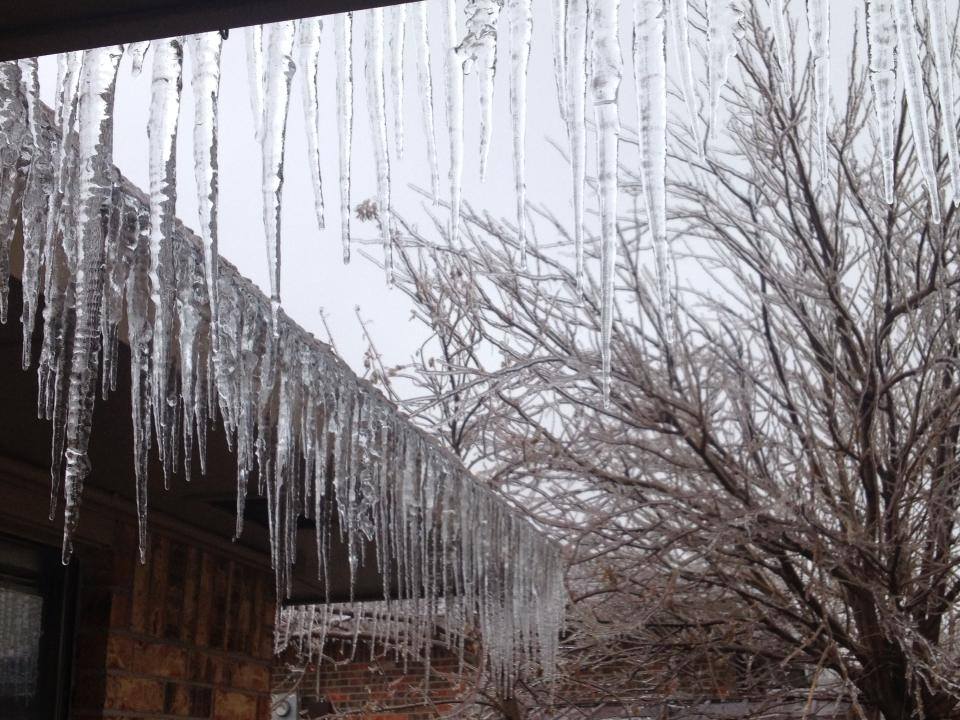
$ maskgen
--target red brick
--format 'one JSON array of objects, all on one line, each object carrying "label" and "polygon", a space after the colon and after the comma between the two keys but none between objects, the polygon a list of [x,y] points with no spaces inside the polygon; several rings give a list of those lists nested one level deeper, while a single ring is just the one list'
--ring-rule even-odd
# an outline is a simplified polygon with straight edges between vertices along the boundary
[{"label": "red brick", "polygon": [[134,644],[133,639],[128,636],[111,633],[107,640],[106,651],[106,665],[107,669],[129,670],[133,668]]},{"label": "red brick", "polygon": [[181,679],[187,677],[188,655],[185,649],[164,643],[147,641],[138,641],[135,645],[133,667],[134,672],[141,674],[173,679]]},{"label": "red brick", "polygon": [[163,683],[156,681],[133,677],[111,675],[107,676],[105,709],[150,713],[151,712],[159,713],[163,711],[164,691]]},{"label": "red brick", "polygon": [[258,700],[257,696],[245,693],[215,689],[213,700],[213,720],[257,720],[258,710]]},{"label": "red brick", "polygon": [[240,662],[234,667],[231,677],[230,685],[235,689],[252,691],[265,692],[269,690],[270,674],[268,666],[247,662]]}]

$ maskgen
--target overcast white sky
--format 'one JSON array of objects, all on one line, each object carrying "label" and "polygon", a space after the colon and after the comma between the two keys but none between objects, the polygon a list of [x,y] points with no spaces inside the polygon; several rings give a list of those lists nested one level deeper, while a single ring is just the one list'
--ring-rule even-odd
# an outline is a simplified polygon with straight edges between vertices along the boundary
[{"label": "overcast white sky", "polygon": [[[326,340],[319,312],[323,307],[340,354],[357,370],[365,344],[353,309],[358,304],[387,363],[406,361],[426,336],[422,327],[409,321],[411,306],[399,291],[386,288],[382,270],[357,255],[347,267],[341,261],[335,92],[332,21],[324,26],[321,68],[330,70],[320,78],[323,173],[326,207],[326,230],[316,229],[300,98],[300,77],[296,76],[288,128],[282,235],[282,296],[286,312],[311,332]],[[220,252],[263,289],[268,287],[260,188],[260,152],[253,135],[242,30],[234,30],[225,44],[220,102]],[[528,157],[528,197],[531,203],[545,203],[563,217],[572,217],[569,169],[546,140],[566,141],[558,112],[553,73],[550,0],[534,0],[534,32],[529,74]],[[473,77],[466,78],[465,200],[512,220],[514,208],[509,107],[509,77],[506,23],[501,24],[493,141],[485,184],[478,179],[478,140],[479,134],[477,82]],[[422,199],[406,186],[430,186],[416,78],[413,8],[408,16],[404,115],[406,129],[404,160],[392,157],[394,207],[407,216],[425,219]],[[142,187],[147,188],[147,155],[146,126],[149,104],[151,52],[140,78],[131,75],[129,58],[124,58],[118,83],[114,142],[115,162],[127,176]],[[365,13],[355,13],[355,109],[352,205],[376,194],[363,80]],[[192,151],[193,108],[189,52],[185,67],[178,150],[178,214],[190,227],[197,227]],[[833,2],[834,77],[841,81],[856,2]],[[437,43],[433,56],[437,142],[440,155],[441,191],[446,196],[447,140],[443,99],[442,57]],[[625,79],[620,91],[623,122],[631,128],[635,114],[629,52],[629,1],[625,0],[622,14]],[[41,60],[42,93],[51,102],[57,66],[52,57]],[[437,0],[430,0],[432,36],[442,37],[441,6]],[[374,238],[375,226],[354,222],[354,236]],[[797,20],[803,4],[794,3]],[[391,34],[388,10],[386,33]],[[368,248],[379,255],[378,246]],[[668,52],[668,67],[674,63]]]}]

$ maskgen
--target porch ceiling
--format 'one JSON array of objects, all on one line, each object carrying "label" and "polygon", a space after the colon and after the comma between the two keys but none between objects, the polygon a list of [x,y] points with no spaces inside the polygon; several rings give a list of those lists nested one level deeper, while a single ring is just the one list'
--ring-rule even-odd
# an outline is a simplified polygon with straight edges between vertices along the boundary
[{"label": "porch ceiling", "polygon": [[241,27],[250,25],[398,4],[389,0],[73,0],[32,0],[5,3],[0,21],[0,61],[123,43]]}]

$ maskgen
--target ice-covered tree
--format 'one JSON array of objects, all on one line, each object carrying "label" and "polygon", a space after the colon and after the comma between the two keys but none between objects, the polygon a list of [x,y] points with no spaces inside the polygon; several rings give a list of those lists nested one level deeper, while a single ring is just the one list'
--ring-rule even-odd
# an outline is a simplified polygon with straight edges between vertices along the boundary
[{"label": "ice-covered tree", "polygon": [[[414,367],[426,393],[409,404],[497,486],[565,543],[572,606],[557,702],[590,686],[600,698],[650,702],[726,697],[749,700],[767,713],[824,710],[837,699],[859,717],[948,719],[960,713],[960,293],[960,220],[950,200],[948,149],[957,127],[943,127],[944,105],[926,107],[929,134],[919,143],[909,99],[874,103],[889,91],[883,55],[870,65],[855,47],[844,88],[834,86],[830,111],[824,110],[816,53],[786,51],[751,7],[727,95],[726,128],[700,158],[685,117],[671,125],[667,186],[668,229],[678,276],[678,303],[663,303],[657,289],[650,235],[628,132],[621,137],[621,188],[638,192],[621,203],[609,406],[602,399],[598,277],[588,277],[582,302],[578,299],[574,239],[567,217],[536,209],[526,232],[527,270],[520,269],[520,242],[513,227],[465,206],[458,244],[450,245],[441,220],[427,233],[401,223],[395,280],[436,335]],[[929,196],[929,143],[943,207],[939,223]],[[919,67],[928,86],[937,87],[935,57]],[[785,79],[781,62],[790,54],[796,78]],[[599,255],[599,239],[588,232],[586,253]],[[918,15],[923,38],[930,43],[925,16]],[[584,668],[610,670],[583,678]]]}]

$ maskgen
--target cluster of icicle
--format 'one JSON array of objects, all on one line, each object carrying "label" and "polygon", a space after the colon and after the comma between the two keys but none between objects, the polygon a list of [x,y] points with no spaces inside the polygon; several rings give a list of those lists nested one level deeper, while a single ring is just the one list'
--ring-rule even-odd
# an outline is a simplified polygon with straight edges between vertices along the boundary
[{"label": "cluster of icicle", "polygon": [[[413,426],[370,385],[356,377],[328,348],[297,326],[227,263],[216,263],[208,242],[195,237],[176,220],[173,157],[169,152],[177,118],[173,98],[181,81],[176,71],[182,44],[171,41],[156,46],[150,132],[151,173],[149,198],[124,181],[112,164],[111,117],[120,45],[63,57],[56,106],[51,112],[38,102],[35,59],[0,63],[0,273],[5,320],[11,242],[18,225],[23,239],[23,366],[29,368],[39,296],[43,296],[43,337],[40,351],[38,413],[53,423],[51,519],[62,499],[64,515],[63,560],[70,560],[84,482],[91,471],[88,452],[95,400],[117,388],[120,325],[124,320],[129,344],[136,492],[141,560],[147,545],[148,459],[155,438],[166,484],[181,468],[189,481],[195,448],[204,473],[208,428],[219,419],[237,460],[236,535],[242,534],[246,493],[255,491],[267,500],[271,554],[279,598],[290,595],[298,518],[315,518],[319,578],[327,588],[332,532],[348,549],[351,591],[366,548],[373,544],[384,586],[422,598],[419,631],[429,635],[448,595],[455,593],[489,645],[491,662],[505,668],[536,648],[537,658],[552,659],[563,609],[558,549],[464,470],[458,460]],[[189,40],[198,55],[197,72],[206,73],[205,48],[210,37]],[[197,176],[203,187],[214,185],[208,164],[200,157]],[[195,131],[210,141],[209,130],[199,125]],[[198,143],[198,157],[209,151],[208,143]]]},{"label": "cluster of icicle", "polygon": [[11,700],[16,704],[28,705],[36,693],[39,670],[39,653],[42,622],[43,598],[39,595],[0,586],[0,660],[4,671],[0,674],[0,698]]},{"label": "cluster of icicle", "polygon": [[[444,59],[441,87],[449,145],[448,192],[450,240],[456,245],[459,233],[464,163],[464,74],[479,77],[480,172],[483,177],[492,140],[496,60],[501,36],[507,36],[516,221],[521,267],[526,263],[526,136],[527,78],[533,23],[532,0],[460,0],[431,0],[445,27],[438,43],[430,39],[428,2],[340,14],[332,17],[339,147],[339,202],[344,260],[350,257],[351,159],[354,131],[354,20],[364,19],[363,73],[387,278],[392,283],[392,251],[396,230],[391,212],[391,158],[402,158],[404,143],[403,109],[408,9],[412,9],[417,85],[434,201],[441,201],[431,55],[438,50]],[[688,0],[633,0],[632,52],[636,94],[641,185],[655,257],[656,293],[668,339],[673,334],[677,297],[676,278],[666,220],[667,96],[666,53],[670,44],[691,130],[702,153],[699,104],[693,57],[705,58],[707,137],[716,139],[721,125],[722,95],[738,45],[746,0],[705,0],[706,37],[704,53],[692,53]],[[601,347],[604,399],[608,398],[617,234],[619,108],[623,66],[620,0],[552,0],[554,65],[559,106],[567,127],[572,171],[573,218],[578,296],[583,295],[588,108],[593,108],[599,207]],[[169,251],[166,230],[176,197],[175,151],[185,51],[193,55],[194,145],[206,278],[216,317],[218,99],[222,37],[217,33],[131,44],[134,70],[139,73],[148,49],[153,53],[150,121],[151,215],[151,287],[155,307],[169,306],[172,296],[162,268]],[[245,35],[255,132],[262,148],[263,212],[275,330],[281,302],[281,208],[287,116],[295,77],[301,86],[318,226],[325,227],[325,206],[320,164],[323,108],[319,105],[320,51],[325,27],[320,17],[246,28]],[[931,221],[939,222],[940,204],[920,59],[920,44],[912,0],[870,0],[867,10],[870,80],[875,97],[886,198],[892,203],[894,127],[898,59],[919,163],[929,195]],[[808,47],[813,79],[812,112],[820,184],[830,175],[828,135],[830,0],[806,0]],[[929,31],[928,50],[933,53],[944,128],[955,128],[955,81],[945,0],[926,0]],[[790,19],[783,0],[769,0],[769,12],[785,94],[792,86]],[[954,131],[945,138],[955,200],[960,194],[960,143]],[[66,78],[74,78],[75,53],[62,58]]]},{"label": "cluster of icicle", "polygon": [[[393,547],[406,556],[401,596],[407,599],[360,603],[333,603],[282,608],[275,635],[276,653],[292,647],[303,663],[322,664],[333,640],[346,641],[353,654],[364,644],[372,655],[392,653],[400,662],[422,661],[429,679],[432,654],[439,652],[459,658],[461,673],[465,665],[478,666],[477,648],[481,649],[487,660],[484,666],[488,677],[503,688],[511,688],[522,674],[531,669],[549,678],[556,663],[562,607],[565,595],[557,556],[541,557],[531,543],[531,536],[505,520],[508,516],[497,512],[493,503],[485,500],[472,507],[481,514],[479,522],[494,531],[488,536],[445,538],[442,527],[415,529],[417,533],[433,534],[432,543],[417,537],[395,537]],[[497,537],[510,548],[510,563],[491,562],[490,537]],[[444,491],[434,487],[435,512],[443,513]],[[461,516],[461,525],[468,522],[463,503],[447,511]],[[435,548],[427,557],[421,553],[424,548]],[[446,558],[445,567],[437,561]]]}]

